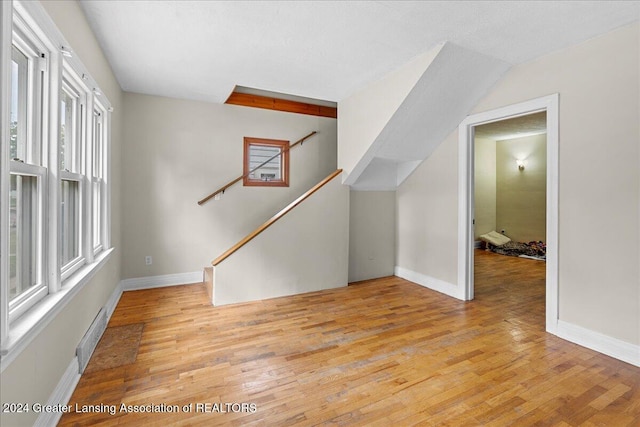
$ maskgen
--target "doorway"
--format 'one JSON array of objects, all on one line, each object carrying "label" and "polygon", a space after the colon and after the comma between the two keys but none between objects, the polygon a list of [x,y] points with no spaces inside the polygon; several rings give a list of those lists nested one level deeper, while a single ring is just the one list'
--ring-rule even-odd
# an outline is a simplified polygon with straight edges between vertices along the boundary
[{"label": "doorway", "polygon": [[470,116],[462,122],[459,128],[459,179],[458,284],[462,287],[464,300],[474,299],[474,248],[475,174],[474,166],[475,152],[475,130],[479,126],[539,113],[546,114],[546,225],[546,284],[545,303],[546,331],[555,334],[557,329],[558,311],[558,187],[558,94],[548,96]]}]

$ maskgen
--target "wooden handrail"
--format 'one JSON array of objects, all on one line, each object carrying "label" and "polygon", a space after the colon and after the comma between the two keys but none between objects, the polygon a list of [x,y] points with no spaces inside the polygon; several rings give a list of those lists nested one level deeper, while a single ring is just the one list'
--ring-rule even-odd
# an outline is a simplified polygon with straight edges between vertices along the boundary
[{"label": "wooden handrail", "polygon": [[213,267],[217,265],[250,241],[277,221],[314,193],[341,173],[343,169],[338,169],[325,178],[320,182],[299,197],[279,212],[256,229],[218,257],[212,261]]},{"label": "wooden handrail", "polygon": [[279,155],[289,151],[296,146],[303,143],[304,141],[317,133],[317,131],[314,131],[300,139],[286,149],[274,156],[248,172],[233,180],[223,186],[214,192],[197,202],[199,206],[202,205],[212,198],[218,194],[223,193],[228,188],[232,186],[269,162]]}]

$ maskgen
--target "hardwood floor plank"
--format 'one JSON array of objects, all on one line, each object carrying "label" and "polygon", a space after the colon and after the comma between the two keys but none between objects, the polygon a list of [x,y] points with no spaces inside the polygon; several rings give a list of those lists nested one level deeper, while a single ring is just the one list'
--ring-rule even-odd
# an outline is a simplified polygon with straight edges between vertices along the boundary
[{"label": "hardwood floor plank", "polygon": [[[393,276],[359,283],[344,288],[223,307],[210,307],[205,284],[125,292],[109,324],[110,328],[140,323],[144,325],[135,363],[107,370],[83,374],[69,404],[88,405],[193,405],[190,411],[143,413],[117,413],[73,412],[63,416],[59,425],[173,425],[177,426],[314,425],[414,425],[437,426],[574,425],[637,426],[640,419],[640,369],[560,339],[545,332],[544,263],[481,252],[476,252],[476,300],[469,302],[459,301]],[[252,404],[254,411],[213,410],[211,405]]]}]

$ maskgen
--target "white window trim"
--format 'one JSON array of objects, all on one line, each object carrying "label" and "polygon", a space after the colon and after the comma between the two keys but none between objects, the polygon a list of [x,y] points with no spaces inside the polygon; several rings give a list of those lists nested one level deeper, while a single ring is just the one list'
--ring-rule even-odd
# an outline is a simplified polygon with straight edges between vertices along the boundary
[{"label": "white window trim", "polygon": [[114,250],[112,248],[101,253],[92,264],[86,264],[75,274],[65,282],[61,290],[55,293],[47,295],[43,300],[13,323],[0,351],[0,373],[4,371],[11,363],[66,306],[91,280],[95,275],[109,260]]},{"label": "white window trim", "polygon": [[[71,142],[70,147],[71,154],[69,158],[65,158],[65,170],[74,173],[78,173],[81,169],[81,159],[82,153],[81,147],[83,139],[80,131],[82,119],[81,114],[81,104],[83,104],[83,99],[82,92],[78,91],[70,78],[65,66],[61,88],[67,97],[72,99],[74,103],[72,110],[72,115],[74,122],[70,125],[65,123],[66,127],[65,132],[68,128],[70,131],[69,135],[65,135],[65,144]],[[67,136],[71,138],[71,141],[66,141]],[[65,152],[65,157],[67,157]]]},{"label": "white window trim", "polygon": [[[21,77],[26,79],[26,116],[22,120],[27,143],[24,158],[19,161],[10,160],[10,174],[29,176],[38,178],[37,193],[37,209],[35,216],[37,235],[36,243],[37,250],[35,262],[35,286],[11,301],[2,301],[2,311],[9,311],[7,316],[2,316],[3,320],[8,317],[9,324],[22,315],[46,296],[51,290],[51,282],[47,280],[47,268],[45,255],[47,230],[46,219],[50,200],[47,196],[48,180],[47,162],[46,158],[48,138],[44,131],[48,123],[49,104],[47,91],[50,86],[48,67],[50,51],[45,40],[33,30],[22,14],[12,14],[12,23],[11,50],[14,44],[28,59],[28,72]],[[3,146],[3,152],[7,153],[7,147]],[[43,70],[45,78],[41,79]]]},{"label": "white window trim", "polygon": [[[12,11],[11,2],[2,1],[0,5],[0,93],[10,93],[10,71],[12,44]],[[3,172],[10,169],[9,157],[3,146],[0,155],[1,170],[0,177],[0,194],[2,198],[0,205],[0,223],[1,231],[9,228],[9,213],[8,204],[10,188],[9,175]],[[4,301],[8,301],[8,293],[9,239],[4,235],[8,234],[2,231],[0,240],[0,305],[4,306]],[[4,96],[0,98],[0,141],[9,141],[10,103],[9,97]],[[0,342],[4,343],[7,339],[9,330],[8,310],[0,309]]]},{"label": "white window trim", "polygon": [[41,100],[46,112],[42,116],[36,112],[40,105],[32,102],[28,107],[26,121],[27,125],[26,130],[28,140],[39,140],[38,144],[28,146],[28,151],[22,160],[26,163],[42,165],[46,164],[46,150],[47,136],[42,130],[46,128],[47,122],[48,89],[50,85],[50,80],[39,81],[41,71],[48,71],[51,51],[39,35],[34,32],[22,15],[16,15],[16,21],[13,26],[13,30],[11,39],[22,52],[28,57],[33,58],[29,63],[27,98]]},{"label": "white window trim", "polygon": [[48,293],[48,289],[44,275],[44,245],[43,238],[44,232],[43,228],[45,211],[45,190],[47,187],[47,178],[46,169],[40,166],[32,165],[14,161],[10,161],[10,174],[34,177],[38,179],[38,196],[36,218],[38,232],[37,233],[38,238],[36,243],[38,250],[36,257],[36,285],[24,294],[16,298],[16,300],[7,302],[9,314],[9,323],[16,319],[37,303]]},{"label": "white window trim", "polygon": [[[3,93],[9,93],[11,82],[10,70],[14,15],[18,15],[17,20],[24,23],[27,30],[23,32],[35,38],[42,45],[46,60],[38,62],[40,67],[46,67],[48,77],[43,84],[43,100],[48,109],[37,127],[42,135],[42,149],[36,154],[40,164],[46,167],[43,193],[47,203],[45,229],[41,235],[44,242],[43,276],[51,292],[20,316],[9,317],[8,286],[8,233],[0,233],[0,265],[2,272],[0,276],[0,373],[4,370],[21,352],[57,315],[109,260],[114,250],[110,245],[110,185],[109,181],[110,155],[110,120],[111,104],[103,94],[93,89],[99,87],[77,57],[63,58],[60,49],[70,50],[69,45],[39,2],[15,0],[11,2],[1,2],[0,13],[2,43],[0,47],[0,88]],[[86,91],[85,107],[87,112],[92,112],[94,101],[104,110],[103,139],[105,161],[103,165],[103,250],[95,256],[92,250],[85,249],[86,263],[72,266],[78,270],[65,274],[63,281],[59,264],[58,217],[60,206],[60,183],[66,171],[60,171],[58,159],[59,148],[49,141],[59,141],[59,96],[62,85],[63,69],[72,71],[72,76]],[[1,194],[0,225],[4,231],[9,225],[9,172],[12,168],[8,155],[10,97],[0,97],[0,131],[2,135],[2,148],[0,156],[2,171],[0,178]],[[92,171],[83,169],[88,153],[82,152],[79,166],[82,179],[81,187],[88,189]],[[86,119],[83,138],[91,135],[91,121]],[[90,224],[88,212],[83,212],[85,222]],[[22,170],[23,166],[14,166],[15,170]],[[57,224],[47,228],[48,223]]]},{"label": "white window trim", "polygon": [[[89,219],[92,228],[91,233],[91,237],[93,245],[93,255],[95,256],[101,252],[106,247],[107,237],[109,230],[107,226],[108,211],[106,209],[106,194],[108,191],[105,178],[107,161],[107,140],[108,135],[107,110],[99,100],[94,100],[91,111],[91,119],[92,127],[94,122],[93,117],[97,114],[99,118],[100,125],[98,130],[91,128],[91,142],[87,144],[88,150],[87,164],[88,164],[87,176],[90,176],[91,195],[93,198],[94,185],[98,185],[99,206],[100,212],[98,212],[100,227],[98,241],[93,240],[94,234],[93,228],[94,224],[93,199],[87,201],[90,206],[91,212]],[[93,170],[95,165],[98,171]],[[95,150],[100,150],[98,155]],[[97,161],[93,160],[97,156]]]},{"label": "white window trim", "polygon": [[[78,227],[80,235],[82,237],[86,219],[83,215],[84,197],[84,192],[85,180],[83,175],[66,171],[60,171],[60,181],[73,181],[78,183],[78,193],[79,199],[78,204],[79,206],[78,219],[80,223]],[[60,266],[61,276],[61,280],[63,283],[76,271],[86,263],[85,249],[83,245],[83,240],[81,237],[78,241],[79,247],[79,255],[66,264]]]}]

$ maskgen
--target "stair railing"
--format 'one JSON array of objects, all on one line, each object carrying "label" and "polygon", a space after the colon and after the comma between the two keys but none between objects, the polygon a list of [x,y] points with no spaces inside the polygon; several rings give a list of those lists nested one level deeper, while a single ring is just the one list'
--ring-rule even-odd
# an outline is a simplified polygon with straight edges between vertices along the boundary
[{"label": "stair railing", "polygon": [[247,177],[257,170],[264,166],[277,157],[280,156],[289,151],[296,146],[301,144],[307,139],[311,137],[317,133],[317,131],[314,131],[309,134],[305,136],[281,151],[251,170],[237,178],[229,182],[204,198],[197,202],[199,206],[202,205],[219,194],[223,194],[225,190]]},{"label": "stair railing", "polygon": [[210,263],[215,267],[216,266],[256,237],[265,230],[287,214],[336,177],[342,173],[342,169],[337,169],[321,181],[288,205],[237,243]]}]

